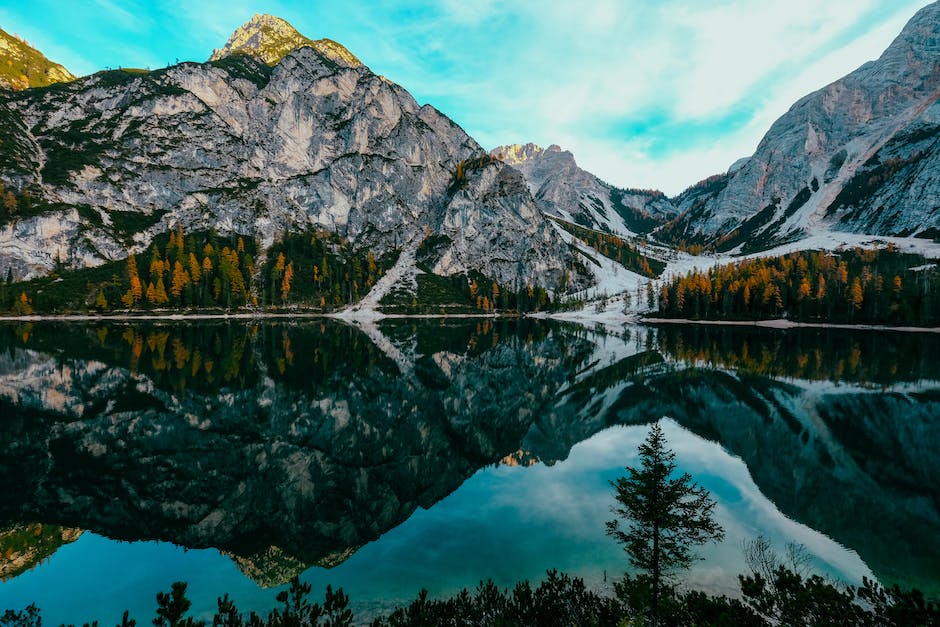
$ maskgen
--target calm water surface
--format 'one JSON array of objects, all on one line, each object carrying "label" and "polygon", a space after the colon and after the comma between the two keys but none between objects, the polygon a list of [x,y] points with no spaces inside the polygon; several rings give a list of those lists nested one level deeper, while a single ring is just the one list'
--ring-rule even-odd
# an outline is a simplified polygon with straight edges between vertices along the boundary
[{"label": "calm water surface", "polygon": [[715,495],[727,539],[706,549],[686,580],[702,588],[733,595],[743,565],[742,543],[762,533],[782,551],[789,541],[806,545],[817,571],[852,583],[867,575],[940,593],[940,475],[935,444],[940,440],[940,340],[930,335],[680,327],[628,328],[616,335],[538,321],[394,321],[358,328],[334,322],[165,324],[136,322],[0,324],[0,478],[0,609],[40,604],[47,622],[117,621],[125,608],[145,622],[153,615],[155,594],[177,580],[187,580],[196,615],[214,611],[216,598],[228,591],[243,610],[269,610],[284,582],[297,573],[319,592],[328,584],[344,587],[361,617],[413,598],[422,587],[440,596],[489,578],[504,586],[541,577],[551,567],[582,576],[598,590],[627,567],[623,551],[603,533],[612,500],[608,482],[636,460],[636,449],[651,422],[662,419],[680,465]]}]

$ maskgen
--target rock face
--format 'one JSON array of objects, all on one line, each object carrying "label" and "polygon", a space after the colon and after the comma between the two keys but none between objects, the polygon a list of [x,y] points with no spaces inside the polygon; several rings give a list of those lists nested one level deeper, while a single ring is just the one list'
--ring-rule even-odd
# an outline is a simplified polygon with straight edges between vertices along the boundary
[{"label": "rock face", "polygon": [[228,40],[223,48],[214,50],[209,61],[216,61],[235,54],[246,54],[256,57],[271,66],[275,65],[291,52],[305,46],[309,46],[327,58],[354,67],[362,65],[360,61],[342,45],[330,39],[312,40],[302,35],[286,21],[274,16],[263,14],[256,14],[246,23],[237,29]]},{"label": "rock face", "polygon": [[419,106],[406,90],[375,74],[338,45],[307,40],[276,17],[255,16],[207,63],[186,63],[150,73],[102,72],[66,85],[9,95],[0,104],[0,135],[20,145],[14,167],[2,166],[0,177],[10,188],[33,191],[33,210],[0,228],[0,268],[12,267],[17,279],[47,272],[57,252],[68,266],[90,265],[125,255],[128,245],[141,247],[177,222],[189,230],[213,229],[257,237],[264,248],[287,230],[329,229],[378,254],[424,237],[428,230],[447,235],[452,244],[441,251],[440,268],[453,273],[473,268],[494,272],[503,279],[520,279],[555,286],[569,255],[523,186],[510,184],[516,172],[499,162],[471,172],[460,185],[454,180],[457,162],[486,153],[463,130],[431,106]]},{"label": "rock face", "polygon": [[940,90],[940,2],[920,10],[880,58],[797,102],[766,134],[754,155],[728,172],[692,188],[675,199],[683,217],[662,232],[665,239],[717,243],[722,250],[754,250],[824,229],[887,235],[936,235],[940,226]]},{"label": "rock face", "polygon": [[578,166],[572,153],[554,145],[544,149],[532,143],[522,145],[517,144],[497,147],[489,153],[523,173],[530,190],[541,210],[546,213],[592,229],[624,235],[647,233],[676,215],[677,211],[670,201],[660,192],[652,190],[634,190],[615,188]]},{"label": "rock face", "polygon": [[60,64],[51,61],[24,41],[0,29],[0,65],[0,88],[19,90],[75,80],[74,76]]}]

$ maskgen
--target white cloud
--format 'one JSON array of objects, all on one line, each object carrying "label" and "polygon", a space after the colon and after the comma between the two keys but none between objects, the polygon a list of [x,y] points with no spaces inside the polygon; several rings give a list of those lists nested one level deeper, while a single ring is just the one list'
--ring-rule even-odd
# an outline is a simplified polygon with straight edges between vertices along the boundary
[{"label": "white cloud", "polygon": [[[83,6],[66,3],[47,20],[60,33],[36,42],[49,56],[81,74],[112,66],[160,66],[175,59],[203,60],[255,11],[281,15],[308,36],[337,38],[374,69],[446,113],[485,146],[522,141],[559,144],[572,150],[585,168],[620,186],[657,187],[671,194],[753,152],[764,131],[797,99],[878,56],[925,0],[898,0],[888,5],[877,0],[764,0],[723,0],[717,4],[665,0],[595,0],[589,3],[545,0],[494,1],[349,0],[340,12],[326,2],[271,0],[260,5],[252,0],[207,0],[197,3],[169,0],[155,9],[143,0],[99,0]],[[18,11],[0,6],[0,21],[11,27],[36,24]]]},{"label": "white cloud", "polygon": [[[486,146],[517,141],[557,143],[572,150],[583,166],[617,185],[660,188],[674,194],[703,177],[722,171],[739,157],[751,154],[771,123],[798,98],[821,87],[880,54],[924,0],[899,3],[889,12],[872,0],[838,0],[822,5],[810,0],[756,3],[739,1],[677,8],[675,4],[602,2],[589,5],[515,3],[511,14],[490,15],[493,25],[512,21],[517,30],[497,48],[472,59],[459,48],[474,41],[474,33],[456,34],[450,49],[460,61],[456,72],[436,76],[427,84],[415,75],[405,84],[433,103],[435,96],[445,97],[449,106],[440,107]],[[412,69],[433,73],[433,68],[419,65]]]}]

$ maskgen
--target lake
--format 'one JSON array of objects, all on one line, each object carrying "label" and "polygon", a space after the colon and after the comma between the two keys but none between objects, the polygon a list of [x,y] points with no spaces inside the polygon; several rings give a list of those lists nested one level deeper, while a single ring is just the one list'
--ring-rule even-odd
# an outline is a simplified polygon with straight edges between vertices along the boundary
[{"label": "lake", "polygon": [[763,534],[782,554],[790,542],[805,546],[815,571],[855,584],[864,576],[914,587],[940,597],[940,453],[940,338],[932,334],[690,326],[628,327],[615,333],[547,321],[507,319],[405,319],[348,324],[326,319],[278,321],[132,321],[0,323],[0,589],[0,611],[37,602],[46,622],[117,621],[125,608],[144,623],[153,617],[156,593],[186,580],[195,616],[214,612],[216,598],[228,591],[242,610],[271,610],[277,593],[294,574],[312,583],[316,600],[328,583],[345,589],[358,616],[369,616],[414,598],[422,587],[439,597],[492,578],[500,586],[541,578],[550,567],[581,576],[594,588],[606,591],[628,567],[624,551],[604,534],[613,495],[608,483],[637,461],[636,450],[651,423],[661,420],[680,467],[711,492],[727,536],[721,544],[706,546],[683,581],[709,591],[734,594],[744,564],[743,543]]}]

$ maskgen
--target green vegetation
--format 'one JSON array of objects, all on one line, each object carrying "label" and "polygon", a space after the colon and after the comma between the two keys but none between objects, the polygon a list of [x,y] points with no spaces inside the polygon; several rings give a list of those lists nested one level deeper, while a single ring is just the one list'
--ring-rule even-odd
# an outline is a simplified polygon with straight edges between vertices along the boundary
[{"label": "green vegetation", "polygon": [[36,524],[19,525],[0,531],[0,581],[7,581],[38,565],[58,550],[61,546],[77,539],[81,532],[75,529],[70,529],[55,525]]},{"label": "green vegetation", "polygon": [[0,60],[0,87],[6,86],[16,90],[49,85],[57,82],[74,80],[74,77],[64,67],[51,61],[24,41],[0,29],[0,41],[4,42],[6,50],[3,60]]},{"label": "green vegetation", "polygon": [[621,217],[628,228],[637,233],[645,234],[652,231],[662,224],[660,220],[654,217],[647,212],[629,206],[624,202],[624,198],[627,194],[644,196],[654,199],[665,199],[665,195],[657,190],[631,189],[622,189],[611,187],[611,198],[615,210]]},{"label": "green vegetation", "polygon": [[265,281],[259,287],[261,304],[279,306],[300,304],[328,311],[361,299],[397,260],[397,251],[378,257],[370,250],[353,246],[348,240],[328,231],[319,231],[314,233],[288,235],[267,250],[267,259],[262,272]]},{"label": "green vegetation", "polygon": [[[92,268],[68,271],[59,264],[50,276],[14,283],[10,274],[0,285],[0,310],[21,314],[37,312],[44,313],[191,310],[231,310],[246,306],[270,308],[297,308],[326,313],[361,300],[397,260],[398,250],[379,256],[328,231],[288,235],[268,249],[264,264],[256,276],[255,259],[257,252],[255,241],[236,236],[221,237],[211,232],[187,234],[179,227],[170,233],[158,235],[147,249],[120,261],[111,262]],[[417,276],[417,291],[395,291],[385,296],[381,304],[386,312],[419,314],[518,312],[551,310],[562,305],[543,287],[531,284],[512,286],[499,283],[477,272],[444,277],[427,272]],[[111,232],[116,238],[131,243],[132,234],[157,222],[162,216],[110,211],[111,226],[105,224],[100,213],[89,207],[78,207],[86,223]]]},{"label": "green vegetation", "polygon": [[210,61],[209,65],[223,69],[232,79],[242,79],[250,81],[260,89],[264,88],[270,80],[272,69],[269,65],[251,55],[238,53],[230,55],[214,61]]},{"label": "green vegetation", "polygon": [[416,276],[417,290],[415,294],[402,290],[390,292],[381,302],[384,311],[392,313],[413,314],[480,313],[503,312],[517,313],[555,310],[561,305],[560,301],[552,298],[546,289],[536,284],[521,285],[517,287],[500,283],[474,271],[444,277],[427,272]]},{"label": "green vegetation", "polygon": [[618,236],[593,230],[554,217],[550,218],[571,234],[585,242],[596,251],[632,271],[647,277],[654,278],[659,276],[665,269],[665,263],[642,254],[639,248],[629,243],[624,239]]},{"label": "green vegetation", "polygon": [[661,287],[659,298],[659,315],[668,317],[739,320],[784,317],[794,320],[852,323],[870,323],[904,325],[940,325],[940,272],[934,264],[926,264],[923,257],[901,253],[890,247],[884,250],[855,249],[838,253],[805,251],[774,258],[746,260],[704,271],[694,271],[682,277],[673,278]]},{"label": "green vegetation", "polygon": [[[658,624],[664,627],[807,625],[814,627],[879,625],[885,627],[940,626],[940,609],[917,592],[894,587],[887,589],[867,579],[858,587],[837,585],[816,575],[804,576],[784,566],[774,566],[766,577],[762,571],[740,576],[741,600],[709,595],[699,591],[681,592],[671,588],[666,591]],[[588,589],[581,579],[550,571],[538,587],[522,581],[510,591],[498,588],[492,581],[482,582],[472,592],[466,589],[449,599],[433,600],[423,590],[413,602],[369,623],[374,627],[440,626],[475,627],[482,625],[523,626],[572,626],[642,625],[647,588],[629,575],[615,585],[615,596],[602,596]],[[217,600],[217,610],[210,624],[231,627],[349,627],[355,619],[345,592],[327,587],[322,603],[309,601],[311,586],[296,579],[276,597],[279,606],[265,616],[242,613],[227,594]],[[158,626],[201,627],[208,624],[186,616],[192,604],[186,597],[186,583],[175,582],[169,592],[158,592],[156,616],[151,623]],[[8,610],[0,618],[0,627],[41,627],[41,611],[33,604],[20,611]],[[125,612],[121,627],[132,627],[138,623]]]},{"label": "green vegetation", "polygon": [[17,303],[26,303],[31,311],[49,312],[130,310],[135,311],[188,307],[197,308],[230,309],[256,302],[252,292],[252,277],[254,270],[255,242],[239,237],[222,238],[212,232],[187,235],[180,228],[167,234],[160,234],[142,254],[97,267],[73,271],[59,270],[48,276],[19,283],[5,282],[0,290],[0,306],[15,313],[24,313],[16,310]]},{"label": "green vegetation", "polygon": [[[608,532],[623,543],[634,564],[648,573],[633,577],[628,574],[614,584],[614,596],[601,595],[588,589],[583,581],[551,570],[537,587],[522,581],[510,591],[498,588],[492,581],[481,582],[473,592],[465,590],[450,598],[434,600],[422,589],[415,601],[369,623],[375,627],[514,625],[651,625],[655,627],[808,625],[881,626],[940,625],[940,608],[917,591],[887,588],[865,578],[859,587],[836,584],[817,575],[804,575],[806,561],[800,547],[791,545],[786,562],[778,558],[768,542],[760,536],[743,548],[750,573],[739,577],[741,597],[712,596],[697,590],[680,591],[677,586],[660,578],[662,568],[688,566],[693,558],[689,547],[722,537],[722,531],[712,518],[715,505],[705,490],[696,486],[688,475],[675,476],[674,454],[667,449],[659,426],[655,424],[640,450],[641,466],[614,483],[618,506],[613,510],[630,528],[624,531],[617,520],[608,523]],[[308,600],[312,587],[296,578],[276,596],[279,606],[264,617],[241,612],[227,594],[219,599],[211,624],[234,627],[351,626],[355,618],[345,592],[327,586],[322,604]],[[186,616],[192,604],[186,597],[186,583],[174,582],[169,592],[158,592],[155,626],[204,626],[208,623]],[[34,604],[21,611],[8,610],[0,619],[0,627],[40,627],[42,614]],[[121,627],[137,625],[125,611]]]},{"label": "green vegetation", "polygon": [[667,448],[664,433],[657,422],[652,427],[645,441],[639,446],[640,468],[627,467],[627,475],[611,482],[617,503],[612,510],[617,517],[607,523],[607,533],[623,545],[633,566],[645,572],[640,580],[649,587],[649,613],[652,625],[658,625],[664,582],[677,569],[687,569],[695,558],[692,547],[710,542],[720,542],[724,536],[723,528],[713,519],[716,503],[705,489],[698,486],[686,472],[676,478],[675,453]]}]

